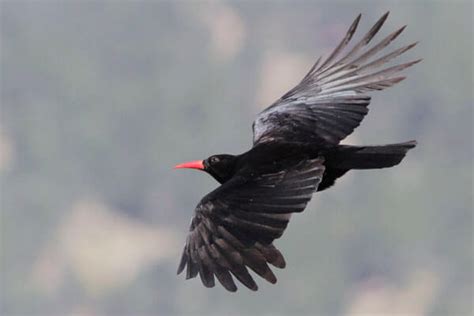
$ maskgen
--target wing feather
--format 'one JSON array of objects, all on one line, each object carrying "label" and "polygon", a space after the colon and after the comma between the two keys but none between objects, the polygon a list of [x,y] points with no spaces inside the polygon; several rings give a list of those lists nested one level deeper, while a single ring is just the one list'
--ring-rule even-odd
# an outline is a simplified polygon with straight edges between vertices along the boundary
[{"label": "wing feather", "polygon": [[336,144],[353,132],[360,124],[367,113],[371,97],[365,93],[376,90],[383,90],[401,81],[406,78],[397,74],[422,60],[419,59],[380,69],[384,65],[414,47],[416,43],[404,46],[388,53],[378,58],[374,57],[397,38],[402,33],[406,26],[401,27],[387,36],[371,47],[368,47],[387,19],[389,12],[383,15],[361,39],[346,53],[341,54],[349,45],[357,29],[360,19],[360,15],[355,19],[344,37],[327,59],[322,62],[318,60],[299,84],[288,92],[280,99],[259,114],[253,124],[254,140],[254,145],[268,141],[308,142]]},{"label": "wing feather", "polygon": [[248,268],[270,283],[274,283],[278,280],[270,268],[269,264],[279,268],[285,267],[285,261],[281,253],[273,245],[274,240],[281,237],[288,224],[291,213],[303,211],[321,181],[324,170],[323,159],[314,159],[296,163],[288,169],[265,173],[243,181],[238,175],[202,199],[196,209],[178,268],[178,274],[186,269],[186,278],[193,278],[199,275],[205,287],[214,287],[216,278],[224,288],[232,292],[238,290],[233,277],[252,290],[257,290],[258,286],[249,272]]}]

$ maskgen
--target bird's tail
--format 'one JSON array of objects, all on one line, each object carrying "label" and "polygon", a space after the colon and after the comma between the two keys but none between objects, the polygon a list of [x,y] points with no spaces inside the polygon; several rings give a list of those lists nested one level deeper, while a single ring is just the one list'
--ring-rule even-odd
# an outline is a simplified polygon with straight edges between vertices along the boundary
[{"label": "bird's tail", "polygon": [[325,165],[326,169],[322,180],[317,191],[321,191],[333,185],[336,179],[342,176],[348,171],[352,169],[375,169],[392,167],[400,163],[405,156],[407,151],[415,147],[417,143],[413,140],[408,142],[377,146],[359,146],[341,145],[334,148],[329,152],[325,154]]},{"label": "bird's tail", "polygon": [[342,145],[338,146],[332,157],[328,158],[328,166],[341,169],[374,169],[391,167],[399,164],[409,150],[416,146],[416,141],[410,141],[408,142],[377,146],[358,146]]}]

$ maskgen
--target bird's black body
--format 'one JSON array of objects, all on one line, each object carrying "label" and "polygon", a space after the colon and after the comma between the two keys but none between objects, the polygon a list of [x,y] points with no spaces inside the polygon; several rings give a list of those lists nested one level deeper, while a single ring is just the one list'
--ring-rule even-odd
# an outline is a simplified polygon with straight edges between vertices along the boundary
[{"label": "bird's black body", "polygon": [[[326,169],[340,170],[361,169],[369,169],[390,167],[399,163],[408,150],[416,146],[416,141],[412,141],[404,143],[380,146],[364,146],[332,145],[316,143],[303,143],[271,142],[259,144],[243,154],[237,155],[215,155],[210,157],[204,161],[205,170],[221,184],[229,180],[237,174],[247,177],[262,173],[283,169],[298,162],[310,159],[320,158],[324,160],[324,165]],[[213,162],[210,161],[217,158],[217,161]],[[321,184],[317,189],[321,191]],[[326,171],[324,178],[326,178]]]},{"label": "bird's black body", "polygon": [[283,255],[273,246],[273,241],[281,236],[286,228],[292,213],[303,211],[314,192],[323,190],[333,185],[337,179],[352,169],[376,169],[390,167],[399,164],[409,149],[415,147],[416,141],[378,146],[359,146],[341,145],[340,141],[350,134],[360,123],[367,113],[371,98],[366,92],[385,89],[405,78],[394,75],[419,61],[419,60],[377,70],[382,65],[413,47],[413,43],[377,58],[373,57],[403,32],[404,27],[387,36],[371,48],[366,47],[386,20],[388,13],[379,20],[359,42],[342,57],[338,58],[352,38],[361,16],[355,20],[344,38],[330,56],[323,62],[318,61],[298,85],[258,115],[253,125],[253,147],[241,155],[214,155],[205,160],[181,164],[177,168],[194,168],[204,170],[216,179],[221,185],[203,198],[196,208],[178,270],[178,274],[186,268],[186,278],[193,278],[199,274],[204,285],[208,287],[215,286],[215,276],[228,291],[237,290],[233,277],[252,290],[257,290],[257,285],[248,271],[247,267],[271,283],[276,283],[276,278],[268,264],[281,268],[285,266]]},{"label": "bird's black body", "polygon": [[[312,148],[303,144],[293,143],[271,142],[257,145],[248,151],[240,155],[221,155],[211,156],[210,159],[214,157],[219,157],[219,161],[214,164],[210,162],[204,164],[208,166],[208,171],[219,183],[224,183],[237,174],[247,177],[251,177],[256,174],[263,173],[274,170],[283,169],[287,166],[310,158],[317,158],[319,149],[316,147]],[[215,174],[226,175],[225,177],[214,176]]]}]

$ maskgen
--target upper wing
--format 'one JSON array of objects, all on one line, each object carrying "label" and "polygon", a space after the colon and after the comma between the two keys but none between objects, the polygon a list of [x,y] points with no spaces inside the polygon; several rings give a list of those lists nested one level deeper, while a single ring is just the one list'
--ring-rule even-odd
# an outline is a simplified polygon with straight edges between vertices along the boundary
[{"label": "upper wing", "polygon": [[232,275],[250,289],[257,290],[257,286],[247,269],[248,267],[271,283],[275,283],[277,279],[266,263],[282,268],[286,265],[283,256],[272,244],[273,240],[280,237],[287,226],[291,213],[303,211],[322,178],[324,168],[322,159],[314,159],[301,162],[288,169],[256,176],[248,180],[237,176],[203,198],[196,208],[177,273],[180,274],[187,265],[186,279],[193,278],[199,274],[205,287],[214,287],[214,275],[228,291],[237,291]]},{"label": "upper wing", "polygon": [[396,74],[402,70],[420,61],[422,59],[382,69],[378,68],[416,45],[416,43],[397,49],[376,59],[372,57],[388,45],[404,30],[405,26],[389,35],[371,48],[367,46],[383,24],[388,16],[388,11],[376,23],[362,39],[347,53],[342,58],[336,59],[348,44],[355,32],[361,16],[357,17],[340,43],[325,61],[320,64],[320,57],[301,82],[272,105],[259,114],[253,124],[254,144],[268,141],[281,140],[296,142],[301,141],[307,142],[311,141],[337,144],[354,130],[360,123],[368,111],[367,107],[370,102],[370,96],[364,93],[373,90],[381,90],[401,81],[406,78]]}]

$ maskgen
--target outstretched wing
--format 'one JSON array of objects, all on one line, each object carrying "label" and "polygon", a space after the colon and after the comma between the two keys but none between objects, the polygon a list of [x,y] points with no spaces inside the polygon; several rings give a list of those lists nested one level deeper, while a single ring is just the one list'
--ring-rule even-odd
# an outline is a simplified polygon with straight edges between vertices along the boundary
[{"label": "outstretched wing", "polygon": [[368,107],[371,97],[365,93],[372,90],[382,90],[401,81],[406,78],[397,74],[401,71],[422,59],[382,69],[380,67],[416,45],[415,43],[397,49],[376,59],[372,58],[387,46],[404,30],[405,26],[392,33],[369,49],[367,46],[379,30],[388,16],[388,12],[383,15],[360,41],[342,57],[337,59],[350,42],[357,28],[361,15],[357,17],[340,43],[324,62],[320,63],[320,57],[300,83],[272,105],[259,114],[253,124],[254,144],[270,141],[279,140],[295,142],[310,142],[336,144],[350,134],[360,123],[368,111]]},{"label": "outstretched wing", "polygon": [[214,275],[228,291],[237,291],[232,275],[247,287],[257,291],[257,285],[248,271],[247,267],[271,283],[275,283],[277,279],[269,267],[268,263],[283,269],[286,263],[280,252],[271,243],[283,234],[292,213],[303,211],[321,181],[324,170],[323,159],[314,159],[301,162],[290,168],[256,176],[250,179],[237,176],[203,198],[196,208],[177,273],[180,274],[186,266],[186,279],[193,278],[199,274],[203,284],[207,287],[214,287]]}]

